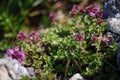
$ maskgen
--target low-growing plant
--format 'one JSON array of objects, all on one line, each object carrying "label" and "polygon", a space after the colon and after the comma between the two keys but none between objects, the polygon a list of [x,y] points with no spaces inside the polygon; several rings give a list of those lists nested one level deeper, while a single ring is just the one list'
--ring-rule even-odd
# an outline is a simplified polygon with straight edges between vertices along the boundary
[{"label": "low-growing plant", "polygon": [[[41,69],[42,72],[38,75],[42,76],[42,74],[47,77],[50,74],[48,73],[55,74],[56,74],[57,77],[62,75],[63,76],[66,78],[67,76],[71,76],[76,73],[78,72],[79,73],[86,78],[88,78],[89,79],[97,74],[100,76],[102,75],[98,73],[102,70],[105,70],[101,68],[104,66],[104,61],[109,60],[111,56],[113,56],[116,50],[116,44],[112,45],[113,46],[108,46],[110,42],[110,38],[106,35],[105,34],[106,24],[107,23],[103,22],[103,13],[99,6],[95,5],[90,5],[86,7],[82,7],[82,8],[77,5],[74,5],[70,13],[72,17],[71,20],[71,21],[64,25],[58,25],[60,26],[56,29],[49,31],[44,34],[40,36],[35,33],[36,32],[31,32],[31,33],[27,35],[25,32],[20,31],[17,37],[17,42],[15,45],[19,46],[20,50],[24,50],[26,56],[26,60],[24,62],[25,66],[30,66]],[[106,66],[103,68],[106,68],[106,72],[110,73],[109,72],[108,68]],[[113,73],[115,70],[112,68],[114,67],[109,67],[109,69],[113,69]],[[93,79],[100,79],[100,77],[96,77]],[[49,77],[45,79],[50,79]],[[111,64],[113,63],[112,61]],[[45,78],[44,76],[43,79]]]}]

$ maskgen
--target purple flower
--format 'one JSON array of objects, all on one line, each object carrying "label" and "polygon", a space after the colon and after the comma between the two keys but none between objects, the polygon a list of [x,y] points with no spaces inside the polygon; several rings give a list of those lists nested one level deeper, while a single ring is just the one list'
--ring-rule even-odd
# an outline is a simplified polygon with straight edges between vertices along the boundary
[{"label": "purple flower", "polygon": [[35,42],[39,42],[41,40],[39,36],[35,36],[33,40]]},{"label": "purple flower", "polygon": [[20,63],[22,63],[22,59],[18,58],[17,61]]},{"label": "purple flower", "polygon": [[100,7],[97,5],[90,5],[87,7],[87,11],[90,16],[95,17],[96,15],[96,13],[100,11]]},{"label": "purple flower", "polygon": [[78,5],[73,5],[72,10],[70,12],[71,15],[73,16],[79,13],[80,11],[80,6]]},{"label": "purple flower", "polygon": [[103,11],[100,11],[96,13],[96,17],[102,19],[103,19]]},{"label": "purple flower", "polygon": [[19,52],[14,52],[14,56],[13,54],[12,58],[17,60],[17,61],[21,63],[21,62],[25,60],[25,55],[24,51],[17,51]]},{"label": "purple flower", "polygon": [[97,41],[98,39],[98,35],[94,34],[93,34],[91,38],[92,41]]},{"label": "purple flower", "polygon": [[57,21],[58,19],[57,14],[53,13],[52,14],[51,12],[49,17],[50,21]]},{"label": "purple flower", "polygon": [[87,13],[90,14],[88,15],[94,17],[95,15],[95,13],[91,12]]},{"label": "purple flower", "polygon": [[14,47],[13,49],[8,49],[7,51],[7,55],[13,58],[14,59],[16,59],[20,64],[24,59],[25,61],[25,54],[23,50],[21,52],[18,47]]},{"label": "purple flower", "polygon": [[84,38],[85,37],[81,34],[77,34],[76,37],[76,41],[80,41],[79,42],[83,40]]},{"label": "purple flower", "polygon": [[19,51],[19,47],[17,46],[15,46],[13,50],[15,51]]},{"label": "purple flower", "polygon": [[23,50],[18,53],[21,55],[21,59],[24,60],[25,60],[26,56],[25,58],[25,52]]},{"label": "purple flower", "polygon": [[7,51],[7,55],[10,56],[13,54],[14,54],[14,50],[12,49],[8,49]]},{"label": "purple flower", "polygon": [[37,34],[35,31],[31,31],[29,36],[36,36]]},{"label": "purple flower", "polygon": [[41,39],[37,34],[35,31],[32,31],[29,36],[29,40],[36,43],[37,41],[38,43]]},{"label": "purple flower", "polygon": [[27,38],[27,34],[24,32],[20,31],[18,35],[16,36],[21,40],[25,40],[23,39]]},{"label": "purple flower", "polygon": [[100,6],[99,5],[95,5],[95,9],[98,11],[100,11]]},{"label": "purple flower", "polygon": [[82,7],[79,12],[82,13],[86,12],[87,10],[87,8],[86,7]]}]

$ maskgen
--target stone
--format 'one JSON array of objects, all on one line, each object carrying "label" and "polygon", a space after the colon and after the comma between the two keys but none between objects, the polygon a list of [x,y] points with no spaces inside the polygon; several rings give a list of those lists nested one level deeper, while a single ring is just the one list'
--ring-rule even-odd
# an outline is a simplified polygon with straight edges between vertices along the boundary
[{"label": "stone", "polygon": [[109,18],[107,19],[108,25],[107,26],[108,30],[112,32],[113,33],[120,35],[120,18]]},{"label": "stone", "polygon": [[7,57],[0,59],[0,80],[18,80],[22,78],[22,76],[26,76],[30,77],[30,76],[26,68],[20,64],[17,60],[13,59],[10,57]]},{"label": "stone", "polygon": [[107,29],[112,32],[116,34],[119,34],[120,36],[120,8],[117,6],[120,6],[120,5],[119,1],[115,0],[105,0],[104,3],[104,14],[107,15],[107,18],[105,18],[105,21],[109,22],[108,23]]},{"label": "stone", "polygon": [[110,32],[112,37],[110,37],[110,40],[112,41],[109,41],[113,43],[116,42],[118,43],[117,58],[117,64],[119,71],[120,69],[120,0],[105,0],[104,3],[104,14],[108,15],[107,16],[105,19],[106,22],[108,22],[107,28],[108,32]]},{"label": "stone", "polygon": [[9,76],[6,68],[5,65],[0,65],[0,80],[12,80]]},{"label": "stone", "polygon": [[28,67],[27,70],[31,78],[35,78],[36,77],[35,73],[35,69],[30,67]]},{"label": "stone", "polygon": [[78,73],[77,73],[73,75],[69,80],[86,80]]}]

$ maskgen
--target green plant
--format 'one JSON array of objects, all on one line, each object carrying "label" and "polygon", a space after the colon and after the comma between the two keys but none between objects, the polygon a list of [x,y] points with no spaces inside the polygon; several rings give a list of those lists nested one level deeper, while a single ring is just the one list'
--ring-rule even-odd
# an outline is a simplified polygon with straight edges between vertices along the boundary
[{"label": "green plant", "polygon": [[[116,47],[117,49],[116,44],[115,44],[111,46],[106,46],[109,44],[109,40],[110,41],[108,36],[103,33],[105,33],[106,25],[107,23],[102,22],[103,16],[98,6],[91,5],[87,7],[87,10],[84,6],[81,10],[79,7],[80,6],[74,6],[71,12],[69,13],[74,17],[70,18],[72,20],[66,24],[62,25],[58,25],[60,26],[56,29],[49,31],[46,33],[40,36],[38,36],[35,32],[31,32],[30,34],[26,36],[26,33],[22,32],[21,32],[18,34],[17,43],[16,45],[20,46],[21,50],[25,50],[26,59],[24,64],[27,66],[31,66],[36,68],[40,68],[42,71],[43,72],[39,74],[40,78],[45,79],[49,79],[53,78],[54,74],[58,75],[59,76],[64,73],[64,77],[71,76],[76,73],[78,72],[86,78],[91,79],[92,76],[93,78],[96,74],[100,77],[96,77],[93,79],[98,79],[102,78],[102,76],[99,72],[104,69],[101,68],[104,67],[106,72],[108,73],[112,72],[116,72],[114,68],[107,65],[107,67],[104,62],[105,61],[107,62],[112,58],[110,57],[115,55]],[[53,74],[52,77],[49,78],[48,74]],[[114,63],[114,59],[111,63],[111,64]],[[110,72],[110,69],[114,69],[112,70]],[[43,77],[46,76],[47,76],[47,78]],[[104,72],[105,71],[101,72],[104,73]]]},{"label": "green plant", "polygon": [[[50,65],[47,67],[51,68],[50,67],[59,75],[63,73],[65,77],[70,76],[71,76],[77,72],[79,72],[79,73],[87,78],[90,78],[90,76],[93,76],[98,73],[101,69],[102,64],[103,66],[103,60],[109,56],[115,55],[114,54],[117,48],[115,44],[110,47],[106,47],[106,46],[108,43],[108,42],[103,40],[103,38],[107,38],[105,34],[104,36],[104,32],[106,28],[106,23],[102,23],[102,26],[98,25],[97,21],[98,20],[93,17],[91,17],[85,14],[86,15],[79,15],[73,18],[73,19],[71,22],[64,25],[59,26],[59,28],[48,32],[42,36],[42,43],[41,43],[44,50],[43,54],[45,55],[46,54],[49,58],[50,56],[50,61],[46,62],[46,63]],[[76,38],[78,34],[82,34],[83,38],[81,36],[81,41],[77,41]],[[95,34],[97,38],[91,39]],[[108,49],[105,49],[106,48]]]}]

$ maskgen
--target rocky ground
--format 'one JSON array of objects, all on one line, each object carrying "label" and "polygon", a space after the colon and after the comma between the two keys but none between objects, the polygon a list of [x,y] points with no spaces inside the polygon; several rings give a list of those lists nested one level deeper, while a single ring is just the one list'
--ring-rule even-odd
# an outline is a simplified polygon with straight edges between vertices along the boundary
[{"label": "rocky ground", "polygon": [[[26,76],[30,78],[28,79],[36,78],[36,75],[35,75],[37,71],[36,69],[35,71],[35,69],[31,67],[32,68],[28,67],[27,68],[20,64],[17,60],[13,59],[10,57],[5,56],[5,58],[4,56],[1,60],[0,58],[0,80],[18,80],[22,79],[23,76]],[[78,73],[77,73],[70,78],[67,79],[71,80],[86,80]],[[55,80],[60,80],[63,78],[61,77],[58,78],[58,79]]]}]

